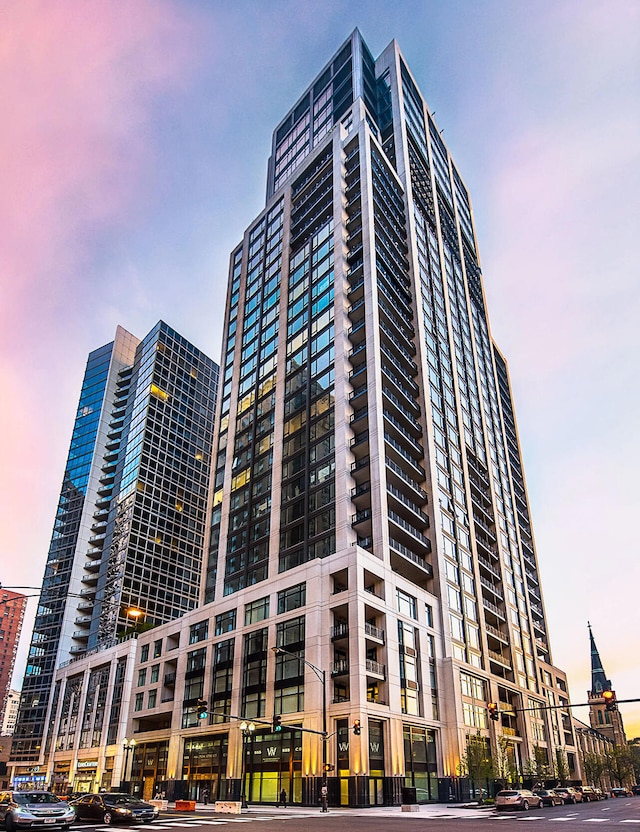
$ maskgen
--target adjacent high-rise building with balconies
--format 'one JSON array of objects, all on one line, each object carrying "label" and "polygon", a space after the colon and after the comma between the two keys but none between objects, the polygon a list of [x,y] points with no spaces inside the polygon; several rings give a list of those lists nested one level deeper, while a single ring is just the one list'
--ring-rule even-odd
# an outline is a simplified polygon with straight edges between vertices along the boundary
[{"label": "adjacent high-rise building with balconies", "polygon": [[[151,625],[174,619],[197,606],[200,586],[218,368],[213,361],[161,321],[142,341],[118,326],[114,341],[92,352],[88,357],[27,662],[11,757],[17,761],[35,761],[40,758],[51,702],[53,675],[60,664],[114,643],[136,625],[135,615]],[[94,678],[94,719],[109,682],[108,675]]]}]

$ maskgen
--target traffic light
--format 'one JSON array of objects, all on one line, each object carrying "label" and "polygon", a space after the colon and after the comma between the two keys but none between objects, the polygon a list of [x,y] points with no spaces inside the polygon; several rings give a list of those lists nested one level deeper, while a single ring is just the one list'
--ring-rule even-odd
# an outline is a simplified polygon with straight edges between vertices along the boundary
[{"label": "traffic light", "polygon": [[272,722],[272,732],[275,733],[282,731],[282,716],[274,714]]},{"label": "traffic light", "polygon": [[353,723],[353,729],[354,735],[360,735],[361,733],[361,721],[357,718]]},{"label": "traffic light", "polygon": [[328,764],[324,764],[323,769],[323,771],[328,772],[333,771],[335,768],[336,767],[332,764],[326,763]]},{"label": "traffic light", "polygon": [[198,719],[205,719],[208,715],[208,701],[200,698],[197,702],[197,713]]},{"label": "traffic light", "polygon": [[499,713],[498,704],[493,702],[488,702],[487,707],[490,719],[497,721],[499,718]]},{"label": "traffic light", "polygon": [[617,709],[616,695],[614,691],[610,690],[605,690],[602,694],[605,704],[606,711],[616,711]]}]

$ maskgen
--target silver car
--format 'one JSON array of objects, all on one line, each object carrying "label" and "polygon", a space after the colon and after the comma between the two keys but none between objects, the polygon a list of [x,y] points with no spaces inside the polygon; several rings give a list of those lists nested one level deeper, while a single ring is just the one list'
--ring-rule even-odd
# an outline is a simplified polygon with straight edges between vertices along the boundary
[{"label": "silver car", "polygon": [[8,791],[0,792],[0,822],[3,822],[7,832],[23,828],[60,827],[67,830],[75,818],[74,811],[67,803],[51,792],[30,790],[28,791]]},{"label": "silver car", "polygon": [[543,799],[532,791],[525,789],[513,789],[511,790],[503,790],[497,793],[495,801],[495,806],[497,811],[517,810],[526,811],[532,808],[541,808]]}]

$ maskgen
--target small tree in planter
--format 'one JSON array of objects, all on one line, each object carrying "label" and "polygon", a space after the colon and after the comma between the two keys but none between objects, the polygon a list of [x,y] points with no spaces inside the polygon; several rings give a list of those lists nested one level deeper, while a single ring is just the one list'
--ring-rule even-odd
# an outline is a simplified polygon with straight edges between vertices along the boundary
[{"label": "small tree in planter", "polygon": [[493,777],[493,763],[487,738],[483,737],[478,729],[477,734],[467,734],[467,744],[465,753],[460,760],[459,773],[468,776],[473,792],[479,787],[479,794],[478,803],[483,804],[482,783]]},{"label": "small tree in planter", "polygon": [[555,758],[554,775],[562,785],[569,779],[570,773],[566,753],[563,748],[556,748],[555,753]]}]

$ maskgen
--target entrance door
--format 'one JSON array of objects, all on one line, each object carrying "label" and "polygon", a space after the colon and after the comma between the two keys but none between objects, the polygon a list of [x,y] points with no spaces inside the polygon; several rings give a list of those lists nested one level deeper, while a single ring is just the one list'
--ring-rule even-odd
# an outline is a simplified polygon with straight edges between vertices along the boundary
[{"label": "entrance door", "polygon": [[143,792],[142,799],[146,801],[153,799],[153,794],[155,779],[153,776],[145,776],[143,783]]},{"label": "entrance door", "polygon": [[383,779],[376,777],[370,776],[369,781],[369,802],[371,806],[378,805],[383,805],[384,801],[383,792]]}]

